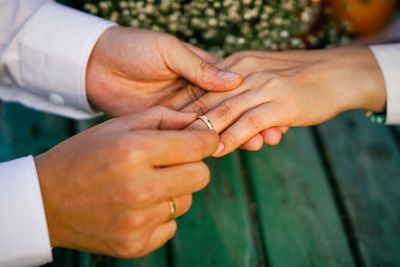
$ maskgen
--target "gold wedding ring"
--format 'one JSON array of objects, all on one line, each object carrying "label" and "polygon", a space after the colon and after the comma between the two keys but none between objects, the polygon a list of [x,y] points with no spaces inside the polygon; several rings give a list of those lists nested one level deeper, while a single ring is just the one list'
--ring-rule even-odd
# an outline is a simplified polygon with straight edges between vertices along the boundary
[{"label": "gold wedding ring", "polygon": [[199,119],[206,125],[209,130],[214,130],[213,124],[211,122],[206,115],[199,115],[198,118]]},{"label": "gold wedding ring", "polygon": [[176,206],[174,201],[172,200],[174,199],[171,199],[167,200],[167,201],[169,205],[170,211],[170,215],[168,220],[175,220],[176,218]]}]

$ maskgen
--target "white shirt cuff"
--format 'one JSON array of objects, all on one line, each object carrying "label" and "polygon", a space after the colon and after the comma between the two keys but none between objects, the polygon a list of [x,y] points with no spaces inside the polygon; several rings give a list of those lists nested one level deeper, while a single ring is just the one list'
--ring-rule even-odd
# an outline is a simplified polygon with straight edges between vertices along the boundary
[{"label": "white shirt cuff", "polygon": [[35,266],[52,261],[51,247],[39,182],[33,158],[31,156],[0,164],[0,212],[1,216],[0,225],[0,266],[6,266],[10,267],[15,266]]},{"label": "white shirt cuff", "polygon": [[53,103],[60,106],[66,104],[88,113],[94,113],[89,104],[86,95],[86,70],[88,61],[93,48],[101,34],[109,27],[115,25],[110,22],[64,6],[53,2],[46,4],[33,15],[26,24],[23,30],[24,34],[20,45],[21,65],[21,78],[22,86],[31,90],[37,95],[41,96]]},{"label": "white shirt cuff", "polygon": [[375,56],[381,69],[385,81],[386,91],[386,111],[387,115],[386,122],[388,124],[400,124],[400,44],[393,44],[389,45],[381,45],[371,46],[370,48]]}]

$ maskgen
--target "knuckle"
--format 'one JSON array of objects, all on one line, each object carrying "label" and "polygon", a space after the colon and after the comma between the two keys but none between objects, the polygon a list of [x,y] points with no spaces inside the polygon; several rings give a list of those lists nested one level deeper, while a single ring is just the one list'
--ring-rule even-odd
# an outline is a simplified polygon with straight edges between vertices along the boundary
[{"label": "knuckle", "polygon": [[147,145],[143,138],[138,134],[133,135],[129,133],[129,134],[120,135],[117,140],[114,141],[113,146],[108,152],[107,155],[111,158],[113,163],[116,164],[115,159],[116,157],[120,159],[118,163],[125,163],[129,166],[134,167],[138,163],[142,162],[146,157]]},{"label": "knuckle", "polygon": [[238,64],[239,64],[243,66],[249,66],[254,65],[254,63],[256,60],[256,58],[249,56],[243,56],[239,59]]},{"label": "knuckle", "polygon": [[199,87],[191,84],[190,84],[185,87],[185,90],[187,94],[192,101],[196,101],[198,99],[202,96],[204,91]]},{"label": "knuckle", "polygon": [[250,56],[249,51],[241,51],[236,53],[232,56],[235,58],[236,58],[236,62],[237,62],[249,56],[249,54]]},{"label": "knuckle", "polygon": [[213,65],[209,64],[206,60],[202,59],[200,61],[199,67],[200,65],[200,70],[204,72],[205,71],[207,71],[214,68]]},{"label": "knuckle", "polygon": [[141,230],[146,225],[147,219],[144,215],[134,212],[130,210],[131,211],[126,210],[122,212],[115,212],[113,218],[112,222],[109,229],[113,234],[116,240],[123,241],[127,237],[135,237],[141,234]]},{"label": "knuckle", "polygon": [[144,144],[139,145],[139,144],[133,148],[128,147],[126,143],[123,144],[125,150],[127,151],[126,154],[125,158],[130,167],[135,167],[140,164],[146,161],[147,155],[146,151],[147,151]]},{"label": "knuckle", "polygon": [[[173,47],[180,45],[181,45],[181,43],[179,39],[172,35],[162,32],[157,32],[156,38],[156,42],[159,46],[160,48]],[[169,44],[167,47],[166,44]]]},{"label": "knuckle", "polygon": [[258,57],[253,56],[255,55],[246,54],[242,54],[236,61],[236,66],[240,68],[239,69],[243,71],[246,77],[254,71],[254,68],[252,71],[252,67],[255,65],[262,65],[265,63]]},{"label": "knuckle", "polygon": [[228,103],[224,103],[220,105],[216,110],[217,117],[224,121],[231,121],[233,118],[233,112],[231,107]]},{"label": "knuckle", "polygon": [[145,224],[146,226],[147,218],[143,215],[141,215],[137,213],[131,213],[126,219],[123,223],[130,229],[135,230],[142,228]]},{"label": "knuckle", "polygon": [[227,149],[228,145],[229,147],[233,147],[233,146],[237,145],[238,140],[237,139],[236,135],[229,131],[225,131],[221,136],[221,140],[224,144]]},{"label": "knuckle", "polygon": [[197,113],[198,114],[205,114],[208,110],[207,105],[200,99],[198,99],[194,102],[193,103],[192,108],[193,106],[193,111]]},{"label": "knuckle", "polygon": [[249,74],[248,73],[247,77],[246,82],[250,84],[257,84],[257,86],[260,82],[261,81],[265,81],[265,80],[269,81],[269,79],[266,79],[266,75],[270,75],[263,72],[253,72]]},{"label": "knuckle", "polygon": [[131,258],[135,258],[139,256],[141,251],[145,248],[143,242],[138,242],[130,240],[125,240],[117,243],[112,246],[112,250],[114,255],[118,258],[125,258],[123,259]]},{"label": "knuckle", "polygon": [[129,201],[132,207],[140,207],[148,203],[153,199],[155,194],[154,191],[155,191],[154,186],[138,186],[134,187],[134,185],[130,190],[130,196]]},{"label": "knuckle", "polygon": [[252,129],[256,129],[256,130],[261,128],[262,126],[262,120],[261,116],[257,113],[253,112],[249,112],[245,117],[245,122],[247,125],[247,127],[249,127]]},{"label": "knuckle", "polygon": [[270,76],[268,82],[268,83],[271,88],[278,89],[283,89],[287,87],[287,78],[284,77],[280,75],[276,74],[274,74],[270,73],[269,76]]}]

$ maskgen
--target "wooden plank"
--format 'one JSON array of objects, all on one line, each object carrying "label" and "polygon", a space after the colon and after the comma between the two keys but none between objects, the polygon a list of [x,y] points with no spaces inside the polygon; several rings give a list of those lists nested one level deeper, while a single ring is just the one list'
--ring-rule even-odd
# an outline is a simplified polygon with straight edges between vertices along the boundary
[{"label": "wooden plank", "polygon": [[[86,253],[79,253],[79,267],[140,267],[167,267],[167,261],[165,248],[162,248],[140,259],[118,259],[110,257],[103,256],[93,255]],[[75,264],[70,267],[75,267]]]},{"label": "wooden plank", "polygon": [[237,154],[233,154],[218,160],[215,159],[207,161],[211,169],[212,175],[212,183],[203,191],[195,194],[192,208],[189,213],[178,220],[179,226],[177,234],[172,243],[173,259],[173,266],[192,267],[213,267],[219,266],[224,267],[263,266],[262,257],[256,254],[257,249],[254,244],[251,229],[251,222],[249,216],[249,211],[238,159]]},{"label": "wooden plank", "polygon": [[364,118],[363,114],[351,113],[342,116],[318,128],[326,153],[328,162],[332,167],[332,174],[336,182],[350,220],[350,225],[355,234],[355,241],[365,266],[400,266],[400,155],[397,144],[388,128],[382,125],[372,124]]},{"label": "wooden plank", "polygon": [[257,153],[243,152],[243,157],[257,205],[263,237],[271,266],[354,266],[353,260],[334,200],[322,165],[309,129],[291,129],[279,146],[273,148],[268,147]]}]

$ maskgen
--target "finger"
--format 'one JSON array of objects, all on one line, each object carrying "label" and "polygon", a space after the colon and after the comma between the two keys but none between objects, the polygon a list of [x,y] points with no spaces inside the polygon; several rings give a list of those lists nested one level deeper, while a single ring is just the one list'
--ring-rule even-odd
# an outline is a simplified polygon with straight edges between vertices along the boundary
[{"label": "finger", "polygon": [[240,149],[251,151],[257,151],[261,149],[263,147],[264,143],[263,137],[259,134],[256,134],[258,135],[252,137],[251,139],[247,141],[243,144],[240,147]]},{"label": "finger", "polygon": [[181,109],[182,112],[195,113],[201,115],[205,114],[209,111],[216,106],[233,97],[238,95],[247,89],[247,87],[242,86],[234,90],[228,92],[220,93],[213,92],[209,93],[205,93],[204,95],[199,97],[199,98],[189,102],[188,105]]},{"label": "finger", "polygon": [[180,112],[163,107],[157,106],[136,114],[129,115],[114,119],[111,123],[111,127],[117,127],[116,124],[124,129],[136,130],[151,129],[156,129],[173,130],[181,129],[187,126],[197,118],[197,115],[193,113],[186,113]]},{"label": "finger", "polygon": [[176,110],[180,110],[186,106],[194,101],[195,101],[204,95],[206,91],[197,86],[190,84],[189,84],[177,92],[173,95],[160,102],[159,104],[168,108]]},{"label": "finger", "polygon": [[[324,59],[326,56],[320,51],[316,51],[311,53],[308,51],[301,50],[299,51],[274,52],[258,51],[245,51],[236,53],[224,59],[218,63],[218,68],[234,71],[231,67],[243,65],[252,66],[252,59],[264,60],[265,64],[266,70],[278,70],[287,68],[296,65],[301,65],[313,62],[317,59],[320,60]],[[248,70],[243,69],[244,73]],[[239,72],[243,75],[245,74]]]},{"label": "finger", "polygon": [[[134,216],[127,221],[132,225],[129,226],[133,229],[143,229],[150,230],[171,220],[171,213],[170,206],[168,200],[164,199],[156,203],[141,210],[135,210]],[[190,194],[171,198],[175,204],[176,211],[175,218],[179,217],[186,213],[190,208],[192,204],[192,195]]]},{"label": "finger", "polygon": [[[258,75],[249,76],[243,84],[235,89],[230,91],[224,92],[208,92],[194,101],[187,101],[190,103],[188,105],[181,109],[181,111],[186,112],[194,112],[202,115],[214,108],[216,106],[221,104],[225,101],[241,94],[244,95],[246,91],[250,91],[245,95],[251,100],[257,100],[260,98],[260,92],[257,90],[248,90],[250,89],[254,89],[254,87],[263,87],[268,82],[274,78],[276,74],[287,75],[294,70],[291,69],[289,70],[285,69],[287,70],[275,71],[274,73],[270,72],[263,73],[262,78]],[[269,92],[269,90],[265,90],[261,92],[265,97]],[[262,85],[259,81],[263,81]],[[251,69],[251,65],[250,67],[247,69]],[[251,88],[248,87],[251,85]]]},{"label": "finger", "polygon": [[[175,219],[187,213],[191,207],[193,198],[191,194],[190,194],[182,196],[173,198],[172,198],[167,201],[160,203],[158,208],[162,215],[160,218],[159,224],[167,222]],[[173,203],[175,206],[175,215],[171,214],[171,207],[169,201],[173,201]]]},{"label": "finger", "polygon": [[161,225],[154,230],[150,236],[148,240],[148,242],[144,249],[137,254],[137,257],[141,257],[146,255],[162,246],[169,240],[174,236],[177,230],[177,226],[176,221],[171,221],[169,222]]},{"label": "finger", "polygon": [[194,53],[205,60],[209,63],[214,65],[220,61],[220,59],[219,59],[213,55],[200,48],[195,46],[188,43],[184,43],[186,47],[192,51]]},{"label": "finger", "polygon": [[207,186],[210,181],[210,171],[206,164],[202,162],[198,162],[194,163],[189,163],[173,166],[153,169],[150,173],[143,173],[142,177],[137,179],[131,179],[125,190],[128,201],[123,202],[130,208],[136,210],[140,210],[164,201],[168,199],[191,194],[200,190]]},{"label": "finger", "polygon": [[[206,164],[202,162],[197,162],[195,163],[189,163],[167,167],[160,168],[156,168],[149,174],[145,175],[146,179],[140,179],[132,180],[128,188],[131,199],[128,203],[129,207],[138,210],[164,201],[168,199],[197,192],[207,186],[210,180],[210,171]],[[136,189],[140,189],[138,193]]]},{"label": "finger", "polygon": [[179,75],[199,86],[210,91],[222,91],[234,89],[240,85],[242,81],[242,77],[238,74],[232,72],[220,70],[214,65],[209,63],[204,59],[194,53],[183,44],[180,44],[165,55],[168,67]]},{"label": "finger", "polygon": [[226,130],[220,135],[220,139],[221,145],[219,150],[213,155],[219,157],[225,155],[235,150],[239,146],[244,143],[248,140],[253,136],[265,129],[271,128],[278,125],[282,123],[286,125],[285,110],[282,110],[278,104],[270,102],[262,105],[243,114],[238,121],[237,121]]},{"label": "finger", "polygon": [[261,131],[261,135],[264,143],[273,146],[278,145],[280,142],[282,137],[282,133],[279,127],[275,127],[273,128],[272,128]]},{"label": "finger", "polygon": [[209,184],[210,180],[210,173],[209,169],[205,163],[201,162],[191,163],[156,169],[156,173],[159,178],[152,184],[157,184],[160,189],[161,195],[158,196],[158,201],[164,199],[171,198],[175,196],[190,194],[201,190]]},{"label": "finger", "polygon": [[[257,151],[261,149],[264,144],[272,145],[276,145],[280,143],[283,134],[287,133],[287,132],[289,128],[287,127],[276,127],[269,129],[265,130],[253,137],[245,143],[240,146],[239,148],[245,150],[253,151]],[[263,136],[269,135],[271,131],[273,131],[275,135],[280,136],[280,138],[272,138],[272,142],[270,137],[265,137]],[[260,145],[260,141],[262,142],[261,147]],[[277,132],[275,134],[275,131],[279,131]]]},{"label": "finger", "polygon": [[146,159],[154,166],[158,167],[193,162],[197,162],[214,153],[217,149],[219,137],[214,131],[206,130],[208,131],[147,131],[142,133],[143,137],[148,145],[146,152]]},{"label": "finger", "polygon": [[[247,91],[225,101],[219,105],[207,112],[205,114],[212,124],[215,130],[220,133],[233,123],[243,114],[249,110],[254,108],[258,106],[262,102],[265,97],[258,92],[251,91]],[[200,120],[198,119],[184,129],[204,129],[205,124]],[[208,110],[208,107],[204,108]],[[197,100],[200,101],[201,99]]]},{"label": "finger", "polygon": [[280,127],[280,130],[282,134],[286,134],[289,130],[289,127]]}]

